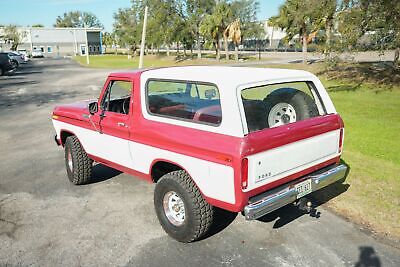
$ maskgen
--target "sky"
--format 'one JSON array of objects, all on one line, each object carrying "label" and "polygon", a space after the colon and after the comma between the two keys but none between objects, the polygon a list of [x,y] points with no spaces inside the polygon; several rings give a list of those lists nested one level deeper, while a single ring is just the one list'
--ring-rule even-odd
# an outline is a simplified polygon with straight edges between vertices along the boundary
[{"label": "sky", "polygon": [[[113,19],[113,14],[120,8],[125,8],[130,6],[130,0],[16,0],[12,1],[6,0],[0,0],[0,25],[15,24],[22,26],[26,26],[36,24],[42,24],[46,27],[52,27],[55,22],[57,16],[61,15],[65,12],[79,10],[94,13],[105,27],[105,31],[112,31]],[[259,0],[260,4],[260,8],[258,16],[259,20],[263,20],[277,14],[279,6],[285,1],[283,0]]]}]

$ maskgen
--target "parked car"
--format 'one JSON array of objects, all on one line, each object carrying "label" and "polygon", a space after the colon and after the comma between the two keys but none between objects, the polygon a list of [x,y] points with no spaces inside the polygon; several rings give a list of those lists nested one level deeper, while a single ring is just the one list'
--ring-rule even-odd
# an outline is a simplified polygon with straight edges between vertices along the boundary
[{"label": "parked car", "polygon": [[13,64],[14,64],[15,68],[18,68],[20,64],[24,64],[26,63],[23,56],[20,54],[16,52],[8,52],[8,54],[11,59]]},{"label": "parked car", "polygon": [[25,62],[28,62],[29,60],[29,53],[25,50],[27,49],[18,49],[17,53],[18,52],[21,56],[22,55]]},{"label": "parked car", "polygon": [[32,58],[42,58],[44,57],[42,51],[38,49],[34,49],[31,54]]},{"label": "parked car", "polygon": [[14,69],[15,69],[15,65],[13,63],[11,58],[9,57],[8,53],[4,52],[0,52],[0,76],[4,75],[5,73]]},{"label": "parked car", "polygon": [[228,67],[191,66],[113,73],[108,76],[98,100],[90,100],[77,103],[57,106],[53,112],[52,119],[56,134],[55,139],[57,144],[65,147],[65,162],[68,178],[74,184],[90,184],[92,167],[94,161],[155,183],[154,205],[159,222],[165,231],[172,237],[181,242],[189,242],[202,238],[208,231],[214,219],[214,206],[233,212],[242,212],[247,220],[254,220],[293,202],[304,210],[310,210],[312,203],[307,199],[307,195],[330,184],[343,181],[348,167],[340,162],[343,145],[344,125],[325,89],[317,77],[308,72],[295,70]]}]

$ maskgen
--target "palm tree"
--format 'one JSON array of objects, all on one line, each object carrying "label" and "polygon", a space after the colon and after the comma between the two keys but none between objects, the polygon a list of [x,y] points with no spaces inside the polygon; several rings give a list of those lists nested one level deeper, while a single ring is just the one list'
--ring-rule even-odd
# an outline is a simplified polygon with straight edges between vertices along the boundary
[{"label": "palm tree", "polygon": [[274,24],[280,28],[285,29],[288,36],[287,37],[289,40],[298,34],[301,40],[302,46],[303,58],[303,62],[306,63],[307,61],[307,45],[308,35],[316,30],[316,16],[314,11],[315,7],[313,1],[291,0],[287,0],[284,5],[280,7],[278,16],[272,18],[271,20]]},{"label": "palm tree", "polygon": [[228,41],[229,38],[234,44],[235,46],[235,59],[237,62],[239,58],[238,53],[238,46],[241,42],[241,36],[240,21],[241,20],[237,19],[236,20],[229,24],[226,28],[224,32],[224,42],[225,46],[226,60],[229,60]]},{"label": "palm tree", "polygon": [[217,3],[212,13],[205,16],[200,25],[200,33],[207,38],[212,40],[216,51],[216,57],[218,61],[220,58],[220,39],[223,35],[228,23],[232,16],[232,12],[230,4],[224,1],[222,1]]}]

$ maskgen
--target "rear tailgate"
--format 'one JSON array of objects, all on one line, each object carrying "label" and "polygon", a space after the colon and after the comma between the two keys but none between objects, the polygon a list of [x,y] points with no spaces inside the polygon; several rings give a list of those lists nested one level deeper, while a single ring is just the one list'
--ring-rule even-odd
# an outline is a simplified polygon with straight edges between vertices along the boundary
[{"label": "rear tailgate", "polygon": [[247,187],[243,191],[248,191],[284,178],[290,176],[294,179],[298,178],[295,174],[303,175],[301,171],[339,157],[340,155],[340,139],[343,132],[343,123],[338,114],[332,114],[309,119],[279,127],[267,129],[260,131],[249,133],[246,139],[246,145],[242,155],[248,159],[248,178]]}]

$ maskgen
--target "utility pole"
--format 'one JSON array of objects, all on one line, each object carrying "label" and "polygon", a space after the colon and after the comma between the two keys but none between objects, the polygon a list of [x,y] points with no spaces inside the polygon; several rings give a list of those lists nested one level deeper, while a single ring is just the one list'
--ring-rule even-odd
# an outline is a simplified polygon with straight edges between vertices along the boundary
[{"label": "utility pole", "polygon": [[143,60],[145,44],[146,31],[147,17],[148,10],[148,6],[145,6],[145,10],[144,17],[142,33],[142,37],[140,51],[139,68],[139,69],[143,68]]},{"label": "utility pole", "polygon": [[86,23],[83,17],[81,15],[78,20],[82,22],[84,26],[85,38],[85,48],[86,60],[88,66],[90,64],[89,55],[89,48],[88,44],[87,27]]},{"label": "utility pole", "polygon": [[87,27],[85,21],[84,23],[85,35],[86,39],[85,37],[86,54],[86,60],[88,66],[90,64],[89,53],[88,38],[87,31]]},{"label": "utility pole", "polygon": [[74,51],[76,57],[78,53],[77,39],[76,36],[76,31],[74,27],[73,31],[74,41]]},{"label": "utility pole", "polygon": [[33,47],[32,34],[32,27],[30,27],[29,30],[30,43],[31,53],[31,55],[33,51]]}]

